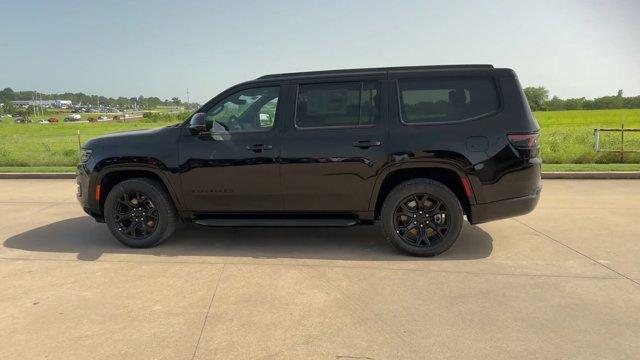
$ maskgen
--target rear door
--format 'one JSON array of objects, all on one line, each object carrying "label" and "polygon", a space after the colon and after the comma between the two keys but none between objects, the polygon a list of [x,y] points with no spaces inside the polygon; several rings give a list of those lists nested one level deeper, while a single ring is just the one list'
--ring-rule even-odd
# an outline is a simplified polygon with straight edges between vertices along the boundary
[{"label": "rear door", "polygon": [[386,104],[384,90],[384,76],[366,78],[331,80],[307,82],[301,81],[293,84],[291,98],[295,108],[294,120],[289,122],[281,138],[281,173],[285,211],[302,212],[347,212],[368,210],[369,201],[378,171],[385,158],[385,149],[387,140],[386,117]]}]

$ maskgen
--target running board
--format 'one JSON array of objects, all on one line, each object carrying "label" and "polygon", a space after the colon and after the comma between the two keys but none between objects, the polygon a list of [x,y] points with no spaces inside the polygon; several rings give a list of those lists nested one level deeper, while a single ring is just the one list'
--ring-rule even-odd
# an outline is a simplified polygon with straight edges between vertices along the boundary
[{"label": "running board", "polygon": [[205,226],[222,227],[347,227],[355,225],[359,222],[354,219],[242,219],[222,218],[220,219],[197,219],[193,221],[194,223]]}]

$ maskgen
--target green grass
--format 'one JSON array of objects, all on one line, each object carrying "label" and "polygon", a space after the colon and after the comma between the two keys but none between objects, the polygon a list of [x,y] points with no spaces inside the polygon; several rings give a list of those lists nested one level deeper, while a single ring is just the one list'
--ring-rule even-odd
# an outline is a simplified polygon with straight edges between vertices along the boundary
[{"label": "green grass", "polygon": [[[77,132],[80,131],[80,142],[111,132],[158,127],[177,122],[177,118],[154,122],[144,119],[95,123],[65,123],[61,121],[67,114],[52,114],[43,118],[56,117],[62,122],[55,124],[37,124],[42,117],[34,118],[33,124],[14,124],[13,119],[4,117],[0,119],[0,166],[18,167],[33,166],[45,166],[68,167],[74,166],[78,159],[78,143]],[[534,113],[541,127],[541,154],[546,167],[552,164],[609,164],[621,162],[620,153],[595,152],[593,129],[599,127],[619,127],[623,120],[626,128],[640,128],[640,109],[539,112]],[[621,141],[619,133],[602,133],[601,142],[605,148],[620,149]],[[625,133],[624,148],[640,150],[640,132]],[[624,162],[628,164],[640,164],[640,153],[625,155]],[[99,114],[81,114],[85,118]]]},{"label": "green grass", "polygon": [[[616,163],[621,162],[620,153],[595,152],[594,128],[620,128],[622,121],[624,121],[625,128],[640,128],[640,109],[617,109],[615,110],[597,110],[541,112],[533,113],[541,126],[541,151],[543,162],[548,164],[585,163]],[[609,149],[620,149],[621,145],[620,132],[601,133],[601,147]],[[630,149],[640,150],[640,132],[625,132],[624,149]],[[625,155],[624,162],[629,163],[640,163],[640,153]]]},{"label": "green grass", "polygon": [[543,164],[542,169],[543,172],[587,172],[610,171],[640,171],[640,164],[636,164],[626,163],[622,164],[616,163],[610,164]]},{"label": "green grass", "polygon": [[[78,133],[79,131],[80,143],[105,134],[120,131],[151,128],[169,125],[177,122],[177,120],[150,122],[145,119],[91,123],[60,122],[56,124],[40,124],[35,122],[28,124],[15,124],[12,118],[2,118],[0,125],[0,166],[7,167],[44,166],[68,167],[76,164],[79,156]],[[60,120],[64,117],[56,116]]]},{"label": "green grass", "polygon": [[16,167],[4,167],[0,166],[0,173],[73,173],[76,171],[76,167],[54,166],[38,166]]}]

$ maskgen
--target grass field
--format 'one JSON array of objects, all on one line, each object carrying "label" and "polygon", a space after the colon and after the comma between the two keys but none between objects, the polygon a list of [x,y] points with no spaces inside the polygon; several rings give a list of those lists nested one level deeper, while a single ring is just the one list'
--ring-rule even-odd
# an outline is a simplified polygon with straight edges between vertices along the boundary
[{"label": "grass field", "polygon": [[[122,122],[41,124],[14,124],[13,119],[4,117],[0,123],[0,167],[70,167],[74,166],[78,158],[78,131],[80,131],[80,141],[83,142],[91,138],[112,132],[164,126],[178,121],[149,122],[143,119]],[[626,128],[640,128],[640,109],[624,109],[619,110],[564,111],[556,112],[539,112],[534,113],[541,127],[542,158],[545,164],[602,164],[619,163],[621,159],[619,153],[600,153],[595,151],[593,129],[597,127],[619,127],[623,120]],[[621,144],[619,133],[602,133],[601,140],[603,146],[610,149],[619,149]],[[625,134],[625,148],[640,150],[640,132]],[[623,161],[629,164],[640,164],[640,154],[628,154]],[[62,120],[63,115],[53,115]],[[590,168],[585,165],[583,169]]]},{"label": "grass field", "polygon": [[72,173],[76,171],[76,166],[9,166],[5,167],[0,165],[0,173]]},{"label": "grass field", "polygon": [[[558,164],[615,163],[621,162],[620,153],[595,152],[594,128],[619,128],[624,120],[624,128],[640,128],[640,109],[620,109],[618,110],[596,110],[574,111],[540,112],[534,113],[541,127],[542,158],[544,162],[550,164]],[[609,149],[620,149],[621,145],[620,133],[601,133],[601,147]],[[625,149],[630,149],[640,150],[640,132],[626,132],[624,143]],[[625,155],[625,163],[640,163],[640,153]]]},{"label": "grass field", "polygon": [[542,168],[543,172],[601,172],[605,171],[609,172],[624,171],[640,171],[640,163],[627,163],[619,164],[621,163],[599,164],[551,164],[543,163]]},{"label": "grass field", "polygon": [[55,124],[15,124],[11,118],[2,118],[0,125],[0,167],[48,166],[72,166],[77,163],[79,151],[78,140],[78,131],[81,143],[98,136],[113,132],[128,130],[151,128],[167,125],[178,121],[156,122],[149,122],[144,119],[93,123],[84,123],[62,122]]}]

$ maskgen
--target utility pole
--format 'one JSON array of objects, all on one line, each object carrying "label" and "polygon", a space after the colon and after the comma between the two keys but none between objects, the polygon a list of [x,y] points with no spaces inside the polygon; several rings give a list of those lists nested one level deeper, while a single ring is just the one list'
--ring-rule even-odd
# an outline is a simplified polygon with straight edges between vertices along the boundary
[{"label": "utility pole", "polygon": [[42,95],[40,92],[40,96],[38,99],[38,94],[36,91],[36,100],[38,104],[38,109],[39,115],[43,115],[42,100]]},{"label": "utility pole", "polygon": [[189,96],[189,90],[187,87],[187,93],[186,91],[187,99],[187,107],[190,101]]}]

